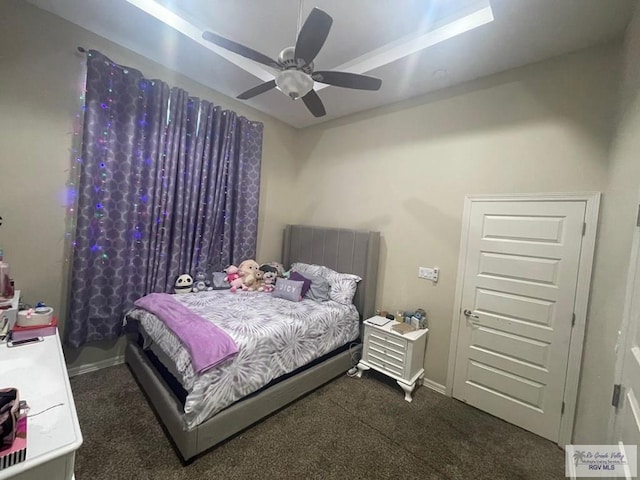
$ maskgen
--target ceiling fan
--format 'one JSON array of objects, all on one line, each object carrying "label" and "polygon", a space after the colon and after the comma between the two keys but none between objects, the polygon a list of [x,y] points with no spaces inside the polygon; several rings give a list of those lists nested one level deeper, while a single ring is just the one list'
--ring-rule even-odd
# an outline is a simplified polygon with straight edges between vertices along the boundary
[{"label": "ceiling fan", "polygon": [[274,79],[256,86],[239,95],[238,99],[246,100],[277,87],[284,93],[294,100],[301,98],[308,109],[315,117],[325,116],[326,111],[318,94],[313,90],[314,82],[324,83],[329,85],[354,89],[369,90],[378,90],[382,83],[381,79],[369,76],[339,71],[314,71],[314,65],[313,61],[326,41],[333,21],[331,16],[317,8],[313,8],[299,32],[295,47],[287,47],[280,52],[277,61],[257,51],[211,32],[206,31],[202,34],[203,38],[225,49],[272,68],[279,70]]}]

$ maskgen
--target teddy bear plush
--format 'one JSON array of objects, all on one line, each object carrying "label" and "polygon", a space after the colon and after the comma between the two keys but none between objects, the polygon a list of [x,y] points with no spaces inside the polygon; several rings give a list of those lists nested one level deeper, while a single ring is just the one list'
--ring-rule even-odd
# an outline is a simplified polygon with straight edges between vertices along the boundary
[{"label": "teddy bear plush", "polygon": [[262,285],[263,281],[263,272],[259,269],[254,272],[248,274],[243,277],[243,282],[242,289],[245,291],[255,291],[260,289]]},{"label": "teddy bear plush", "polygon": [[207,291],[212,289],[205,273],[201,271],[197,273],[195,277],[192,291],[197,293],[198,292],[202,292]]},{"label": "teddy bear plush", "polygon": [[259,268],[259,264],[255,260],[251,259],[247,259],[240,263],[238,267],[240,275],[243,279],[243,284],[242,289],[251,291],[255,290],[254,285],[256,281],[256,273],[260,271]]},{"label": "teddy bear plush", "polygon": [[226,276],[226,280],[230,285],[230,290],[235,293],[239,287],[240,289],[243,285],[243,278],[238,267],[234,265],[229,265],[225,270]]},{"label": "teddy bear plush", "polygon": [[255,260],[251,259],[247,259],[240,263],[238,267],[241,276],[245,276],[255,272],[259,270],[259,264]]}]

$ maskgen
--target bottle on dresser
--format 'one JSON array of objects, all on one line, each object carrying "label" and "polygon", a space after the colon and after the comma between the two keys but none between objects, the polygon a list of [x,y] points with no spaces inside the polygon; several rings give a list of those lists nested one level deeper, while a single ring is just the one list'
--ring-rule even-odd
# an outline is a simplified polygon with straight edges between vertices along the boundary
[{"label": "bottle on dresser", "polygon": [[9,264],[4,261],[3,255],[3,251],[0,247],[0,299],[9,299],[13,297],[15,293],[13,283],[10,277],[9,272]]}]

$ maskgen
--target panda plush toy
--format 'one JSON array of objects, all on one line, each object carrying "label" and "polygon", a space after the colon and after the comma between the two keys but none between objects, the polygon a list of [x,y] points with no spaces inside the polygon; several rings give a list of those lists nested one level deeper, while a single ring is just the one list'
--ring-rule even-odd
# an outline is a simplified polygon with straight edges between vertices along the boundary
[{"label": "panda plush toy", "polygon": [[174,291],[176,294],[191,293],[193,286],[193,278],[188,274],[183,274],[177,277],[174,287]]}]

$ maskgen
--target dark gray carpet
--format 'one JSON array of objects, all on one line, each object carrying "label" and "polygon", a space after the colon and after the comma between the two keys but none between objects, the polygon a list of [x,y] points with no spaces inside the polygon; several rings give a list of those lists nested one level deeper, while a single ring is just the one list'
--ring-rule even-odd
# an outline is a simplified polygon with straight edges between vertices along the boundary
[{"label": "dark gray carpet", "polygon": [[183,467],[127,367],[123,365],[72,378],[71,382],[84,440],[76,458],[76,479],[252,479],[456,479],[564,479],[564,454],[555,444],[466,405],[422,387],[417,390],[412,403],[405,402],[400,388],[376,373],[368,372],[359,380],[342,376],[198,458],[190,465]]}]

